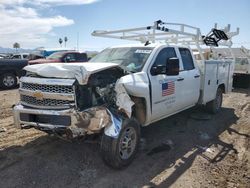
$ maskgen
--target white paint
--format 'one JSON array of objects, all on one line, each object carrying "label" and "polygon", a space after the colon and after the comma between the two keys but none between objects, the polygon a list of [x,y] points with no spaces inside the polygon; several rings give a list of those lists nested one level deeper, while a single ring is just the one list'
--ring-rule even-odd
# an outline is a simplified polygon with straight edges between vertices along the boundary
[{"label": "white paint", "polygon": [[116,104],[119,108],[121,111],[121,109],[125,111],[128,117],[130,118],[132,113],[132,107],[134,104],[134,103],[129,96],[122,83],[118,80],[115,87],[116,95]]},{"label": "white paint", "polygon": [[117,64],[111,63],[61,63],[53,63],[49,64],[39,64],[27,66],[24,69],[29,72],[35,73],[41,76],[51,78],[62,78],[73,79],[77,79],[80,85],[85,85],[87,82],[90,75],[96,72],[107,69],[113,67],[118,66]]}]

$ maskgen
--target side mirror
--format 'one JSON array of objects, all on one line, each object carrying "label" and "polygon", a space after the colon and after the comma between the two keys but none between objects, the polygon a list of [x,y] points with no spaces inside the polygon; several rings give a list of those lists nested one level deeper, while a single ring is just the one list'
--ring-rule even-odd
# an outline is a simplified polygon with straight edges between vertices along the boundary
[{"label": "side mirror", "polygon": [[179,75],[179,59],[174,57],[175,58],[171,58],[167,59],[166,64],[167,69],[166,70],[166,74],[170,76]]},{"label": "side mirror", "polygon": [[166,66],[162,65],[158,65],[153,67],[152,66],[151,73],[154,77],[155,76],[161,74],[166,74]]}]

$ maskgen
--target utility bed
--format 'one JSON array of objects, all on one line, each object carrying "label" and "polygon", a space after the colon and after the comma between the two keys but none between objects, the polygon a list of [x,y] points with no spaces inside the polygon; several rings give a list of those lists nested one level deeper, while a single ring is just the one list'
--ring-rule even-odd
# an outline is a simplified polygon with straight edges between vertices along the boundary
[{"label": "utility bed", "polygon": [[225,83],[224,90],[225,94],[226,93],[230,92],[232,88],[232,84],[233,62],[231,61],[208,60],[207,60],[202,63],[204,64],[198,63],[201,73],[201,92],[202,92],[201,96],[202,96],[199,101],[200,104],[205,104],[210,101],[214,99],[216,92],[215,92],[219,84]]}]

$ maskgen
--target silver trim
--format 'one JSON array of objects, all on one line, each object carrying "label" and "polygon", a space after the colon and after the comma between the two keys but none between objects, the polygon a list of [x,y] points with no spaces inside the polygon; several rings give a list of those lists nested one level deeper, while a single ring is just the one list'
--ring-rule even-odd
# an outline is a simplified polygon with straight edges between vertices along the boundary
[{"label": "silver trim", "polygon": [[44,109],[59,110],[68,109],[74,106],[74,103],[71,104],[73,105],[65,105],[67,104],[60,106],[42,106],[30,104],[22,101],[20,101],[20,105],[21,103],[22,105],[30,107],[44,110]]},{"label": "silver trim", "polygon": [[28,77],[21,77],[20,80],[20,82],[30,83],[37,84],[51,85],[55,85],[70,86],[74,84],[75,80],[76,79],[65,79],[45,78]]},{"label": "silver trim", "polygon": [[[41,90],[42,95],[43,93],[43,98],[50,99],[63,100],[74,101],[75,97],[74,98],[74,94],[68,94],[56,93],[42,92]],[[19,92],[21,95],[25,95],[33,97],[35,97],[34,94],[39,91],[35,91],[23,89],[22,90],[20,87]]]}]

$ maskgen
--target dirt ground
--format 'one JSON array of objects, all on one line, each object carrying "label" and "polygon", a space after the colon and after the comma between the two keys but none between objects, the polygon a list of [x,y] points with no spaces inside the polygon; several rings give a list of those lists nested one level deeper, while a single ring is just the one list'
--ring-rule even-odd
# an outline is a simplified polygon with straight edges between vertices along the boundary
[{"label": "dirt ground", "polygon": [[11,108],[18,100],[18,90],[0,91],[0,187],[4,188],[13,187],[59,187],[93,187],[112,188],[121,187],[125,188],[142,187],[250,187],[250,89],[238,89],[231,93],[224,96],[223,108],[217,115],[209,115],[196,109],[187,110],[164,120],[142,129],[142,135],[140,151],[131,165],[125,169],[119,171],[111,169],[104,164],[100,156],[99,149],[99,143],[94,140],[68,142],[45,134],[33,129],[25,130],[19,130],[14,127]]}]

